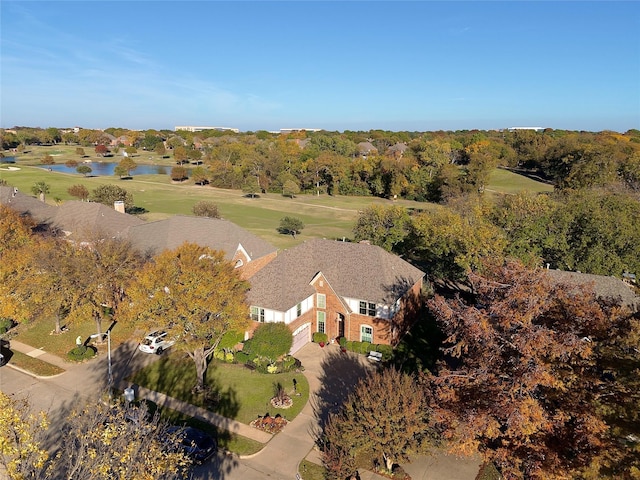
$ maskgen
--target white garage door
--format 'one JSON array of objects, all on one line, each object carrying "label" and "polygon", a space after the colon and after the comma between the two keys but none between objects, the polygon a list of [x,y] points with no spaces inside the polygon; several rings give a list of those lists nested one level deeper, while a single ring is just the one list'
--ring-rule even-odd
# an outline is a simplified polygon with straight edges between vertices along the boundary
[{"label": "white garage door", "polygon": [[293,335],[293,341],[290,353],[292,355],[305,345],[310,342],[311,338],[311,325],[312,324],[308,323],[297,328]]}]

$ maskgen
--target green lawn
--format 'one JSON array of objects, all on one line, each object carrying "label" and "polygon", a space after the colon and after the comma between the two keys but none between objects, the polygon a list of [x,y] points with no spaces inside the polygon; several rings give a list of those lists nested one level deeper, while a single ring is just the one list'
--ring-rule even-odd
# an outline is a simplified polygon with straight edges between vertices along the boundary
[{"label": "green lawn", "polygon": [[[129,380],[146,388],[163,393],[195,405],[207,408],[223,416],[248,424],[258,416],[267,413],[271,415],[279,414],[289,420],[298,415],[307,402],[309,395],[309,385],[303,374],[294,372],[278,374],[262,374],[256,371],[252,371],[239,364],[229,364],[222,362],[212,362],[208,368],[206,384],[218,392],[219,398],[217,403],[207,407],[201,395],[192,393],[191,389],[195,384],[195,367],[192,361],[179,352],[175,351],[137,373]],[[293,398],[293,406],[288,409],[275,409],[270,403],[276,383],[280,383]],[[293,394],[293,378],[296,378],[298,396]]]},{"label": "green lawn", "polygon": [[65,372],[65,370],[59,367],[36,358],[34,358],[20,352],[12,351],[9,361],[10,364],[21,369],[32,373],[35,375],[43,377],[57,375]]},{"label": "green lawn", "polygon": [[553,192],[553,186],[545,183],[534,180],[523,175],[506,170],[497,168],[491,174],[487,185],[485,191],[499,193],[514,194],[523,191],[527,191],[532,193]]}]

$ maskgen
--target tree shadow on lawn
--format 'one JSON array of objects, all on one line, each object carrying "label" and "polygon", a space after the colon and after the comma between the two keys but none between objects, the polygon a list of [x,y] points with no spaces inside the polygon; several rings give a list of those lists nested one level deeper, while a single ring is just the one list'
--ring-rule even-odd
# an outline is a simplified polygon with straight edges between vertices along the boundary
[{"label": "tree shadow on lawn", "polygon": [[314,412],[320,430],[316,434],[322,433],[330,414],[338,412],[348,396],[354,389],[358,382],[375,371],[378,365],[370,364],[363,356],[350,352],[343,352],[339,350],[328,352],[321,364],[320,386],[313,401]]}]

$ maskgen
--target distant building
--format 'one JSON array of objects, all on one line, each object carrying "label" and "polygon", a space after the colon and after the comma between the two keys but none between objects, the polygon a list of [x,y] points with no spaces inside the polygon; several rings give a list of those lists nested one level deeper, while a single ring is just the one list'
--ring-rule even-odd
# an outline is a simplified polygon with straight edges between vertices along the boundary
[{"label": "distant building", "polygon": [[198,132],[208,130],[226,131],[230,131],[235,133],[239,133],[239,129],[235,128],[226,127],[204,126],[175,126],[175,131],[181,131]]},{"label": "distant building", "polygon": [[305,131],[306,132],[318,132],[323,130],[324,129],[312,128],[283,128],[279,130],[280,135],[281,134],[288,134],[292,133]]},{"label": "distant building", "polygon": [[510,127],[506,129],[510,132],[512,132],[518,130],[531,130],[536,131],[536,132],[545,130],[545,127]]}]

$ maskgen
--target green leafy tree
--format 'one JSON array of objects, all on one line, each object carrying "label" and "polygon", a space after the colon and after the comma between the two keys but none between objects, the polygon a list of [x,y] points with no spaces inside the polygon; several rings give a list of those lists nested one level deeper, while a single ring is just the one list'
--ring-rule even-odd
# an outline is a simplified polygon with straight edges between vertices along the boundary
[{"label": "green leafy tree", "polygon": [[138,273],[127,291],[130,300],[122,316],[140,327],[155,328],[159,325],[164,326],[169,335],[176,339],[175,348],[186,353],[194,362],[197,380],[193,390],[200,391],[204,389],[208,360],[226,332],[231,330],[242,331],[249,325],[249,318],[245,298],[248,286],[240,277],[232,262],[225,261],[223,253],[193,244],[186,243],[179,248],[159,254]]},{"label": "green leafy tree", "polygon": [[137,165],[130,157],[125,157],[119,162],[118,166],[114,169],[114,173],[116,173],[121,178],[125,176],[130,177],[131,175],[131,171],[137,169]]},{"label": "green leafy tree", "polygon": [[127,146],[125,149],[126,154],[127,152],[128,157],[130,157],[137,153],[137,148],[133,146]]},{"label": "green leafy tree", "polygon": [[304,224],[300,218],[286,216],[281,219],[278,229],[278,233],[291,235],[295,238],[296,235],[300,233],[304,227]]},{"label": "green leafy tree", "polygon": [[116,185],[108,184],[100,186],[93,190],[90,196],[90,200],[96,202],[112,207],[116,201],[123,201],[127,210],[134,207],[133,199],[133,195],[123,188]]},{"label": "green leafy tree", "polygon": [[[393,369],[385,369],[369,376],[358,384],[355,390],[347,399],[338,413],[332,414],[324,430],[324,462],[330,472],[337,471],[341,474],[346,473],[335,468],[335,461],[343,463],[349,467],[355,466],[390,474],[394,464],[408,461],[411,455],[426,452],[428,448],[434,445],[437,437],[430,425],[431,413],[424,390],[420,388],[413,377]],[[353,458],[351,462],[343,460],[344,454]]]},{"label": "green leafy tree", "polygon": [[286,180],[284,184],[283,185],[283,195],[293,198],[300,192],[300,188],[295,180]]},{"label": "green leafy tree", "polygon": [[195,184],[200,185],[204,185],[209,183],[209,173],[203,166],[198,166],[192,169],[191,175],[193,180]]},{"label": "green leafy tree", "polygon": [[388,251],[398,248],[406,238],[409,232],[410,218],[408,213],[405,208],[397,206],[389,206],[373,205],[364,209],[359,215],[353,230],[355,240],[358,241],[368,240],[373,244],[381,247]]},{"label": "green leafy tree", "polygon": [[202,200],[195,204],[192,210],[194,215],[203,217],[216,218],[220,218],[219,210],[217,205],[211,201]]},{"label": "green leafy tree", "polygon": [[411,217],[411,233],[407,243],[413,255],[429,266],[430,273],[436,278],[452,281],[465,280],[469,268],[475,268],[481,265],[484,258],[495,256],[501,256],[505,246],[505,240],[501,231],[485,219],[480,207],[470,207],[465,216],[449,208],[443,208],[428,212],[421,212]]},{"label": "green leafy tree", "polygon": [[260,186],[258,179],[254,176],[250,176],[245,179],[242,189],[242,191],[252,198],[253,198],[261,191]]},{"label": "green leafy tree", "polygon": [[87,165],[83,164],[76,167],[76,169],[77,173],[81,174],[86,177],[88,175],[92,172],[92,168]]}]

